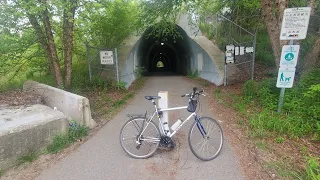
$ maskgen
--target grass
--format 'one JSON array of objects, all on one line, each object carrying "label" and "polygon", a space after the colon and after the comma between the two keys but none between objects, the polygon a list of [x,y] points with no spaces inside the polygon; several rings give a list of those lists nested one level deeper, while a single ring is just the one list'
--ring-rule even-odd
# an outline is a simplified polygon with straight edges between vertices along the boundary
[{"label": "grass", "polygon": [[199,74],[198,70],[194,70],[196,71],[189,71],[187,77],[191,78],[192,79],[198,78],[200,74]]},{"label": "grass", "polygon": [[[244,84],[240,95],[232,91],[224,91],[223,87],[215,88],[212,92],[220,104],[235,109],[241,115],[241,119],[236,122],[238,127],[245,131],[250,139],[255,142],[256,147],[267,156],[262,159],[269,172],[273,172],[282,179],[320,180],[320,171],[319,167],[320,159],[316,153],[320,136],[320,83],[320,69],[316,69],[309,74],[296,79],[293,89],[287,89],[285,97],[285,102],[282,113],[277,113],[277,104],[280,91],[275,87],[276,81],[275,77],[271,76],[261,82],[249,81]],[[268,160],[268,154],[272,155],[272,160]],[[302,144],[302,148],[297,146],[297,143]]]},{"label": "grass", "polygon": [[39,154],[35,152],[32,152],[28,154],[23,156],[18,159],[18,164],[29,163],[30,163],[37,159],[39,155]]},{"label": "grass", "polygon": [[320,158],[312,157],[306,157],[307,162],[306,164],[306,168],[305,179],[310,180],[319,180],[320,178]]},{"label": "grass", "polygon": [[[94,102],[93,106],[95,111],[104,111],[98,115],[103,116],[111,116],[118,112],[127,102],[130,99],[134,97],[134,93],[138,90],[143,86],[146,79],[146,78],[143,77],[138,79],[133,83],[133,87],[129,88],[129,90],[121,90],[118,92],[122,95],[121,96],[120,98],[116,98],[108,96],[108,91],[115,91],[109,87],[109,88],[105,90],[102,90],[101,95],[100,93],[101,100],[99,101]],[[48,145],[46,149],[48,153],[57,153],[71,144],[84,137],[87,136],[89,130],[88,128],[84,126],[80,126],[76,121],[72,121],[70,124],[67,134],[58,134],[53,138],[52,143]],[[107,109],[103,109],[106,105],[108,107]]]},{"label": "grass", "polygon": [[[320,105],[320,86],[316,85],[320,82],[320,70],[316,70],[311,72],[308,76],[302,77],[295,82],[294,88],[287,90],[284,103],[283,113],[276,113],[279,93],[279,89],[275,88],[275,78],[267,79],[260,83],[249,81],[243,85],[242,95],[236,99],[236,103],[228,104],[248,118],[249,136],[253,138],[262,140],[267,139],[266,143],[271,145],[289,143],[301,139],[306,142],[316,141],[320,133],[319,111]],[[302,149],[299,156],[295,157],[294,160],[285,158],[285,154],[277,155],[277,159],[271,162],[266,162],[266,168],[276,171],[279,176],[284,179],[297,179],[320,180],[319,157],[312,157],[313,155]],[[260,149],[266,149],[262,141],[255,145]],[[274,153],[278,149],[270,149],[269,151]],[[304,168],[301,167],[301,163],[304,163]],[[303,157],[307,158],[304,162]],[[249,114],[247,109],[250,109]],[[291,153],[289,151],[285,153]]]},{"label": "grass", "polygon": [[258,141],[257,143],[256,141],[256,146],[261,150],[266,150],[266,143],[263,141]]},{"label": "grass", "polygon": [[292,164],[286,163],[284,159],[283,161],[273,161],[266,163],[265,164],[265,168],[266,168],[272,171],[275,171],[279,177],[282,177],[279,179],[300,179],[302,180],[303,175],[300,171],[299,173],[299,169],[297,169],[293,168]]},{"label": "grass", "polygon": [[53,154],[58,152],[65,148],[70,144],[79,140],[87,135],[88,135],[88,127],[79,125],[76,121],[73,121],[69,123],[69,125],[68,132],[65,134],[58,134],[53,138],[52,143],[48,145],[46,150],[47,150],[48,153],[53,153]]}]

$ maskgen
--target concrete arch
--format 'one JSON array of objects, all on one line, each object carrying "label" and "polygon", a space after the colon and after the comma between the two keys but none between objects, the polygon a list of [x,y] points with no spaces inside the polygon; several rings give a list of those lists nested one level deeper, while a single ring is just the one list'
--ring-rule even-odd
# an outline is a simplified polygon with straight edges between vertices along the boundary
[{"label": "concrete arch", "polygon": [[[152,27],[150,27],[140,36],[132,36],[127,39],[119,51],[119,60],[120,80],[126,82],[128,87],[137,77],[137,67],[145,67],[147,74],[150,74],[157,71],[154,68],[154,58],[162,52],[166,56],[168,61],[170,61],[171,66],[168,72],[173,72],[185,75],[189,72],[198,71],[200,77],[209,81],[217,85],[218,86],[223,84],[223,77],[224,53],[219,50],[212,42],[202,35],[198,27],[189,25],[188,18],[186,15],[182,15],[176,25],[177,31],[181,34],[183,38],[174,40],[169,37],[167,42],[161,42],[160,40],[153,37],[146,39],[146,34],[150,31]],[[162,46],[161,43],[165,43]]]}]

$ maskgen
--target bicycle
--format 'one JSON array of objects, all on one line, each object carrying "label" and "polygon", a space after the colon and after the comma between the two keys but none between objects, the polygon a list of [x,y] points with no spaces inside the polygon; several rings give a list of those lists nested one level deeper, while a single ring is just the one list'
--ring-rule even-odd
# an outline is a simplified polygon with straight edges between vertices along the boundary
[{"label": "bicycle", "polygon": [[[132,157],[140,159],[144,158],[148,158],[154,154],[158,148],[160,143],[166,145],[170,148],[174,147],[173,141],[171,139],[182,126],[193,117],[195,121],[189,130],[188,139],[189,146],[193,154],[198,158],[204,161],[212,160],[218,156],[223,146],[223,132],[221,127],[215,119],[208,117],[199,117],[196,112],[197,106],[201,95],[205,96],[203,90],[199,90],[195,87],[191,93],[183,95],[181,96],[190,98],[188,106],[178,107],[163,109],[157,108],[156,99],[162,98],[158,96],[145,96],[146,99],[152,101],[155,109],[152,115],[147,118],[147,111],[143,117],[143,115],[131,116],[129,115],[130,118],[123,126],[120,133],[120,142],[121,146],[126,153]],[[177,120],[171,127],[172,132],[171,132],[167,122],[163,122],[161,118],[164,111],[180,110],[182,109],[187,109],[187,111],[191,113],[185,120],[181,121],[181,119]],[[161,134],[157,125],[151,120],[157,115],[159,122],[159,126],[161,129]],[[194,142],[194,140],[200,140],[200,142]],[[213,139],[213,143],[209,141]],[[203,152],[206,150],[210,152]]]}]

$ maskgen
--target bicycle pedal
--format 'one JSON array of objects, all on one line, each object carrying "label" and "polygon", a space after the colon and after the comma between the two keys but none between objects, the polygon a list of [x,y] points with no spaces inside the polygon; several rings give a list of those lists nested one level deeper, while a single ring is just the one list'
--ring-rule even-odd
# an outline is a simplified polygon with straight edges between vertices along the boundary
[{"label": "bicycle pedal", "polygon": [[161,136],[160,142],[160,146],[172,149],[175,147],[175,144],[170,137],[166,136]]}]

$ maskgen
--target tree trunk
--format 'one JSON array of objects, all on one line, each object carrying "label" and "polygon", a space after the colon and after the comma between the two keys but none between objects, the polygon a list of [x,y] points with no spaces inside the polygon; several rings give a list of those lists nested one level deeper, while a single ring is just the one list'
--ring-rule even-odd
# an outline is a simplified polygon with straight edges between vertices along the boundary
[{"label": "tree trunk", "polygon": [[72,1],[68,2],[68,7],[65,8],[63,14],[63,55],[64,59],[65,75],[65,85],[66,89],[70,89],[71,88],[72,70],[72,59],[73,41],[73,37],[74,21],[75,9],[76,11],[77,4],[76,0],[70,0]]},{"label": "tree trunk", "polygon": [[275,59],[275,62],[278,68],[280,65],[280,59],[282,46],[288,42],[286,41],[280,42],[280,35],[281,27],[282,23],[283,13],[285,9],[288,5],[288,0],[276,0],[276,3],[272,0],[261,0],[261,4],[262,10],[263,19],[267,27],[267,30],[269,35],[272,48]]},{"label": "tree trunk", "polygon": [[317,63],[318,59],[319,61],[320,55],[320,37],[318,37],[313,46],[312,49],[305,58],[305,64],[303,72],[305,74],[311,70],[315,67],[316,67]]},{"label": "tree trunk", "polygon": [[35,16],[27,13],[28,18],[33,28],[34,29],[35,29],[37,37],[38,40],[45,52],[48,59],[48,69],[53,76],[54,74],[53,65],[52,61],[52,57],[49,49],[48,44],[46,40],[47,39],[39,24],[39,23]]},{"label": "tree trunk", "polygon": [[56,82],[57,87],[62,88],[63,86],[63,80],[61,72],[60,65],[57,53],[56,48],[54,41],[54,37],[52,31],[52,29],[50,21],[48,9],[45,9],[43,13],[43,22],[45,29],[47,39],[48,43],[48,47],[52,61],[54,75]]},{"label": "tree trunk", "polygon": [[56,83],[57,87],[62,87],[63,85],[63,81],[62,77],[59,63],[55,45],[54,42],[52,31],[47,9],[43,12],[42,17],[43,22],[45,27],[45,34],[43,31],[35,15],[28,13],[29,8],[28,10],[27,8],[27,15],[30,22],[32,26],[36,33],[38,40],[45,52],[48,59],[49,69],[51,73],[52,75],[53,73]]},{"label": "tree trunk", "polygon": [[311,0],[308,2],[308,6],[311,7],[311,11],[310,15],[313,16],[315,14],[315,10],[316,4],[315,0]]}]

